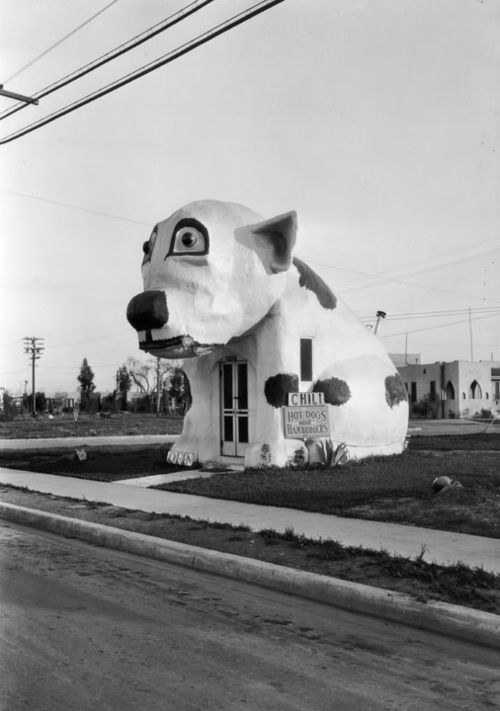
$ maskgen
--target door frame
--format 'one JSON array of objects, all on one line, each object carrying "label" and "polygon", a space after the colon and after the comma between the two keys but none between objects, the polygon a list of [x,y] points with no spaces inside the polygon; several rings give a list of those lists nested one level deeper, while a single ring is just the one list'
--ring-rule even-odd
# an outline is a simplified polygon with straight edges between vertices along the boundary
[{"label": "door frame", "polygon": [[[220,415],[220,448],[221,456],[234,457],[244,457],[249,441],[248,377],[248,360],[232,358],[219,361],[220,389],[219,399]],[[225,437],[230,433],[231,439]],[[240,392],[243,388],[244,392]]]}]

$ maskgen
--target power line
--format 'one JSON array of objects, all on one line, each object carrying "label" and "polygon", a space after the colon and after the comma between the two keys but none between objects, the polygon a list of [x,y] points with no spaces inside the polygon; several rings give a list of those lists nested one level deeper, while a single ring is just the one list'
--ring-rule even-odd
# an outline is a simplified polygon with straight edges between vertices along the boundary
[{"label": "power line", "polygon": [[[498,238],[492,238],[479,241],[465,247],[461,247],[438,253],[429,258],[422,259],[414,262],[401,265],[395,269],[393,268],[372,274],[372,278],[382,278],[387,274],[397,274],[401,276],[416,276],[422,273],[428,273],[452,265],[458,264],[471,259],[486,256],[500,249]],[[443,257],[448,257],[451,255],[469,253],[476,250],[482,245],[488,244],[497,244],[495,248],[475,254],[468,254],[454,261],[447,260],[444,264],[439,264],[432,266],[427,266],[423,269],[417,269],[415,272],[415,268],[424,265],[428,265],[440,260]],[[351,291],[360,288],[365,288],[365,285],[354,285],[347,288]]]},{"label": "power line", "polygon": [[0,373],[1,376],[17,374],[20,373],[25,372],[25,368],[21,369],[13,371],[9,371]]},{"label": "power line", "polygon": [[159,58],[143,66],[131,73],[93,93],[64,107],[58,111],[5,137],[0,140],[0,146],[8,143],[50,123],[88,104],[113,92],[194,50],[206,43],[244,23],[264,12],[276,5],[281,3],[285,0],[261,0],[263,1],[232,17]]},{"label": "power line", "polygon": [[[492,299],[488,297],[475,295],[439,287],[429,286],[407,281],[396,277],[384,277],[371,273],[365,272],[329,265],[323,264],[324,267],[360,274],[367,276],[379,278],[384,281],[394,283],[401,285],[406,285],[421,289],[437,291],[441,293],[445,293],[495,303],[500,303],[499,299]],[[356,289],[351,288],[338,289],[338,292],[342,294]],[[369,284],[361,288],[371,288],[381,285]]]},{"label": "power line", "polygon": [[85,212],[110,218],[124,221],[146,227],[150,227],[151,223],[142,222],[137,220],[105,212],[83,207],[49,199],[1,188],[0,187],[0,192],[43,202],[55,205],[73,209]]},{"label": "power line", "polygon": [[[399,277],[398,273],[407,276],[415,276],[428,273],[473,259],[482,258],[500,250],[500,246],[484,252],[465,256],[453,261],[408,273],[408,268],[431,263],[442,257],[458,253],[469,252],[476,249],[482,245],[491,244],[498,244],[498,238],[479,241],[470,245],[439,253],[433,257],[404,265],[398,268],[376,273],[361,271],[330,264],[313,262],[308,260],[311,264],[335,270],[347,272],[374,279],[400,284],[404,284],[420,288],[458,295],[466,297],[500,303],[498,300],[478,296],[436,287],[427,286],[407,281]],[[338,290],[344,293],[380,286],[376,283],[366,283],[346,287]],[[389,272],[391,276],[383,276]]]},{"label": "power line", "polygon": [[6,83],[19,75],[53,50],[67,39],[75,34],[84,27],[89,24],[95,19],[103,13],[110,7],[115,4],[119,0],[113,0],[111,2],[67,34],[55,43],[31,60],[12,75],[3,81]]},{"label": "power line", "polygon": [[[396,270],[396,273],[402,273],[403,276],[410,277],[419,276],[423,274],[427,274],[461,264],[465,262],[469,262],[474,259],[483,258],[500,251],[500,247],[496,247],[476,254],[464,256],[458,259],[448,261],[443,264],[439,264],[415,270]],[[370,285],[363,284],[348,287],[344,290],[350,292],[366,288]],[[376,279],[384,278],[383,273],[373,275]]]},{"label": "power line", "polygon": [[[146,29],[126,42],[111,50],[89,63],[77,69],[35,93],[32,98],[38,101],[92,72],[172,27],[214,1],[212,0],[195,0],[180,10],[174,13],[155,25]],[[0,114],[0,121],[25,108],[26,104],[22,102],[14,107],[6,110]]]},{"label": "power line", "polygon": [[119,335],[130,334],[132,330],[128,329],[127,330],[121,329],[123,330],[113,332],[109,332],[103,335],[85,339],[80,341],[73,341],[64,343],[60,343],[52,344],[51,347],[56,348],[68,347],[85,344],[101,340],[106,340]]},{"label": "power line", "polygon": [[[438,253],[433,256],[399,265],[396,269],[392,268],[380,272],[374,273],[367,272],[315,262],[309,262],[320,266],[324,266],[328,268],[336,269],[374,278],[382,278],[387,274],[400,273],[404,275],[407,270],[422,265],[428,264],[440,259],[440,258],[475,250],[481,246],[499,243],[499,238],[495,237],[475,242],[466,246],[461,246],[451,250],[447,250]],[[482,255],[473,255],[473,257]],[[355,288],[355,286],[347,288]]]},{"label": "power line", "polygon": [[[396,314],[392,314],[386,318],[387,321],[409,320],[416,319],[443,318],[443,317],[469,313],[469,308],[463,308],[465,309],[447,310]],[[471,309],[472,313],[483,314],[486,312],[491,312],[486,314],[493,316],[500,315],[500,307],[486,307],[484,308],[476,308]],[[363,321],[369,321],[373,320],[372,317],[365,316],[359,319]]]},{"label": "power line", "polygon": [[[469,317],[467,319],[456,321],[446,323],[427,327],[423,328],[410,330],[406,330],[401,332],[389,334],[386,334],[382,337],[387,339],[394,337],[412,333],[422,332],[431,330],[447,328],[451,326],[467,323],[469,323]],[[489,314],[484,316],[480,316],[477,318],[471,320],[478,321],[497,316],[497,314]]]}]

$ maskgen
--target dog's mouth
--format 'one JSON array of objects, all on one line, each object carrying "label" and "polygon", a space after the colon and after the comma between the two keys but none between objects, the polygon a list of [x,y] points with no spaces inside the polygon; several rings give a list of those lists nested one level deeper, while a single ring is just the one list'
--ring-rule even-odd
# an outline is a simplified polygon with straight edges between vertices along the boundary
[{"label": "dog's mouth", "polygon": [[139,339],[139,347],[140,349],[158,357],[177,359],[196,357],[207,354],[217,349],[222,347],[222,344],[205,344],[197,342],[189,335],[178,336],[173,338],[153,340],[150,333],[146,331],[144,339]]}]

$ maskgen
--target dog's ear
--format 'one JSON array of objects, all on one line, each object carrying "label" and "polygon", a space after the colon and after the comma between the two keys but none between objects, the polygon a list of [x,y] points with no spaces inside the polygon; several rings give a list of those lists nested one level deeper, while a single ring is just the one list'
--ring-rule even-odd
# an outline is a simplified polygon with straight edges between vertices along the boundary
[{"label": "dog's ear", "polygon": [[295,243],[297,227],[297,216],[295,210],[255,224],[237,228],[235,234],[236,239],[246,246],[255,250],[269,274],[285,271],[291,266],[293,247]]}]

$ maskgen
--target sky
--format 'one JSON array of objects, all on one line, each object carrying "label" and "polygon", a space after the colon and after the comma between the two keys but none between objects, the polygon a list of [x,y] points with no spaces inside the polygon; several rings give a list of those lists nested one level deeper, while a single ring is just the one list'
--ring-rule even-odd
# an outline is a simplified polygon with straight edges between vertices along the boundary
[{"label": "sky", "polygon": [[[209,198],[243,203],[266,218],[291,210],[298,213],[297,256],[310,264],[369,328],[375,324],[377,309],[387,313],[377,332],[389,352],[419,354],[422,362],[500,359],[500,168],[499,164],[500,2],[489,0],[287,0],[165,66],[88,105],[0,147],[1,310],[0,317],[0,384],[14,394],[31,389],[31,365],[23,347],[23,337],[43,337],[45,349],[36,366],[36,390],[72,392],[84,357],[94,370],[96,388],[103,393],[113,389],[116,371],[130,356],[144,358],[125,316],[128,301],[142,289],[140,270],[142,247],[154,224],[192,200]],[[187,0],[4,0],[0,6],[0,81],[7,90],[30,96],[190,4]],[[0,139],[146,64],[254,4],[258,0],[215,0],[179,25],[77,82],[0,121]],[[0,96],[0,116],[17,102]]]}]

